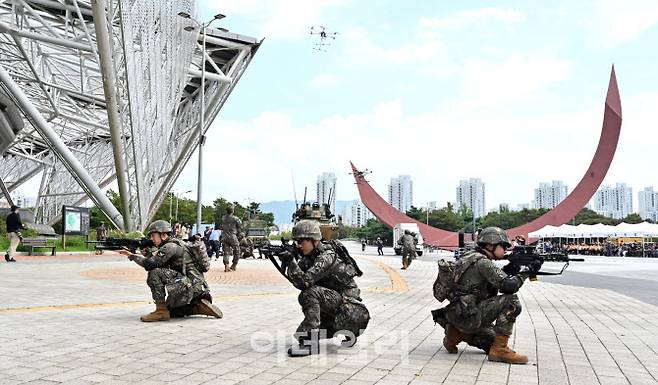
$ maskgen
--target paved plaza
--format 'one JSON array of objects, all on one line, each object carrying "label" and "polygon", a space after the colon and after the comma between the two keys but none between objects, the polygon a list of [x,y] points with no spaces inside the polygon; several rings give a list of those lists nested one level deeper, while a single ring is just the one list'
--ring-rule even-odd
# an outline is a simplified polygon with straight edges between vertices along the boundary
[{"label": "paved plaza", "polygon": [[[449,355],[442,347],[443,330],[430,319],[430,310],[439,306],[430,289],[436,275],[436,255],[425,256],[413,263],[409,271],[401,271],[399,257],[377,257],[373,247],[362,253],[350,245],[365,274],[358,282],[372,317],[367,330],[354,348],[342,348],[337,338],[321,342],[321,355],[290,359],[285,354],[302,314],[296,298],[297,290],[284,280],[267,260],[241,260],[237,272],[224,273],[221,261],[213,261],[214,268],[207,274],[215,301],[224,312],[224,318],[219,320],[197,316],[152,324],[139,322],[139,316],[153,309],[143,270],[114,253],[101,256],[80,254],[51,257],[18,257],[18,263],[0,265],[0,323],[4,327],[0,339],[0,384],[165,384],[365,384],[574,384],[658,384],[658,307],[612,290],[542,281],[525,284],[519,293],[524,308],[509,343],[516,351],[529,356],[530,363],[518,366],[489,362],[479,350],[461,344],[459,354]],[[598,260],[590,267],[581,263],[574,271],[630,280],[635,274],[629,266],[634,266],[650,280],[658,269],[658,260]]]}]

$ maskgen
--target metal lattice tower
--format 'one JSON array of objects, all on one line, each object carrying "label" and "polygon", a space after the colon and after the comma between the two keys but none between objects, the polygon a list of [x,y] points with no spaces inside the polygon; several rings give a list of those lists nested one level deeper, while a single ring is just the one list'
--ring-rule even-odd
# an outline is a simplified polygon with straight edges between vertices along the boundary
[{"label": "metal lattice tower", "polygon": [[[20,109],[26,121],[25,128],[17,134],[0,160],[0,180],[10,192],[42,171],[42,176],[35,212],[38,222],[53,223],[59,218],[62,205],[79,205],[90,199],[122,230],[144,229],[199,144],[200,85],[201,69],[205,64],[205,133],[260,45],[256,39],[215,29],[206,29],[206,51],[202,52],[199,30],[185,31],[184,27],[193,25],[191,20],[177,16],[178,12],[194,13],[194,0],[0,0],[0,87]],[[116,181],[129,210],[127,221],[104,195],[101,189]]]}]

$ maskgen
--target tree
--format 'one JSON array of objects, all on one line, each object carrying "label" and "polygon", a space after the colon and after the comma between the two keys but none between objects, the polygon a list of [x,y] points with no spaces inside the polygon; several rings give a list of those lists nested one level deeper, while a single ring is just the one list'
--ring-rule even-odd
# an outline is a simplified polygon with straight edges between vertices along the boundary
[{"label": "tree", "polygon": [[587,224],[595,224],[600,223],[608,225],[617,225],[621,221],[609,217],[603,216],[588,208],[583,208],[576,216],[571,222],[571,224],[577,225],[582,223]]},{"label": "tree", "polygon": [[412,205],[408,211],[407,210],[406,215],[412,218],[420,221],[425,218],[425,212],[419,208],[416,207]]},{"label": "tree", "polygon": [[462,229],[465,225],[463,218],[459,215],[453,211],[451,205],[440,209],[431,211],[429,214],[429,225],[435,227],[446,230],[451,231],[458,231]]},{"label": "tree", "polygon": [[643,221],[639,214],[635,213],[631,213],[622,220],[624,222],[633,224],[642,223]]},{"label": "tree", "polygon": [[380,237],[386,245],[392,245],[393,237],[393,231],[387,227],[381,222],[377,219],[370,219],[364,227],[354,229],[353,234],[355,237],[373,240]]}]

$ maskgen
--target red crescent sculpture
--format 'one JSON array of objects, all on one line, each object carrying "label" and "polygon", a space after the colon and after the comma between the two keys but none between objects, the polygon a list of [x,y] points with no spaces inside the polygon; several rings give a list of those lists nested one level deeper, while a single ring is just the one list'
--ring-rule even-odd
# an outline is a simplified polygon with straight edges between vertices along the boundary
[{"label": "red crescent sculpture", "polygon": [[[612,162],[617,146],[621,129],[622,117],[621,103],[615,73],[613,65],[611,73],[605,105],[603,125],[597,149],[587,171],[573,191],[557,206],[538,218],[526,224],[507,230],[508,236],[513,237],[521,235],[528,239],[528,233],[535,231],[547,225],[559,226],[567,222],[578,214],[595,193],[601,184]],[[392,206],[381,197],[369,184],[365,179],[364,175],[358,171],[352,162],[350,162],[362,202],[380,221],[391,228],[398,223],[417,223],[426,244],[449,248],[458,246],[458,233],[439,229],[425,224],[409,217]]]}]

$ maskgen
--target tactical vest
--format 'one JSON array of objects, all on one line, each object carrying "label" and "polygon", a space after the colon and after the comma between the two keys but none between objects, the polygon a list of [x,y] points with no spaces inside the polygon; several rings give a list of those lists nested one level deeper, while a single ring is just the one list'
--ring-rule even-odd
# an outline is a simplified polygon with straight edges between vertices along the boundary
[{"label": "tactical vest", "polygon": [[363,274],[355,260],[350,256],[348,251],[343,244],[335,240],[321,242],[322,247],[316,251],[320,253],[327,249],[333,251],[335,258],[332,264],[317,281],[319,285],[338,290],[344,290],[350,288],[350,284],[353,284],[353,278],[362,276]]}]

